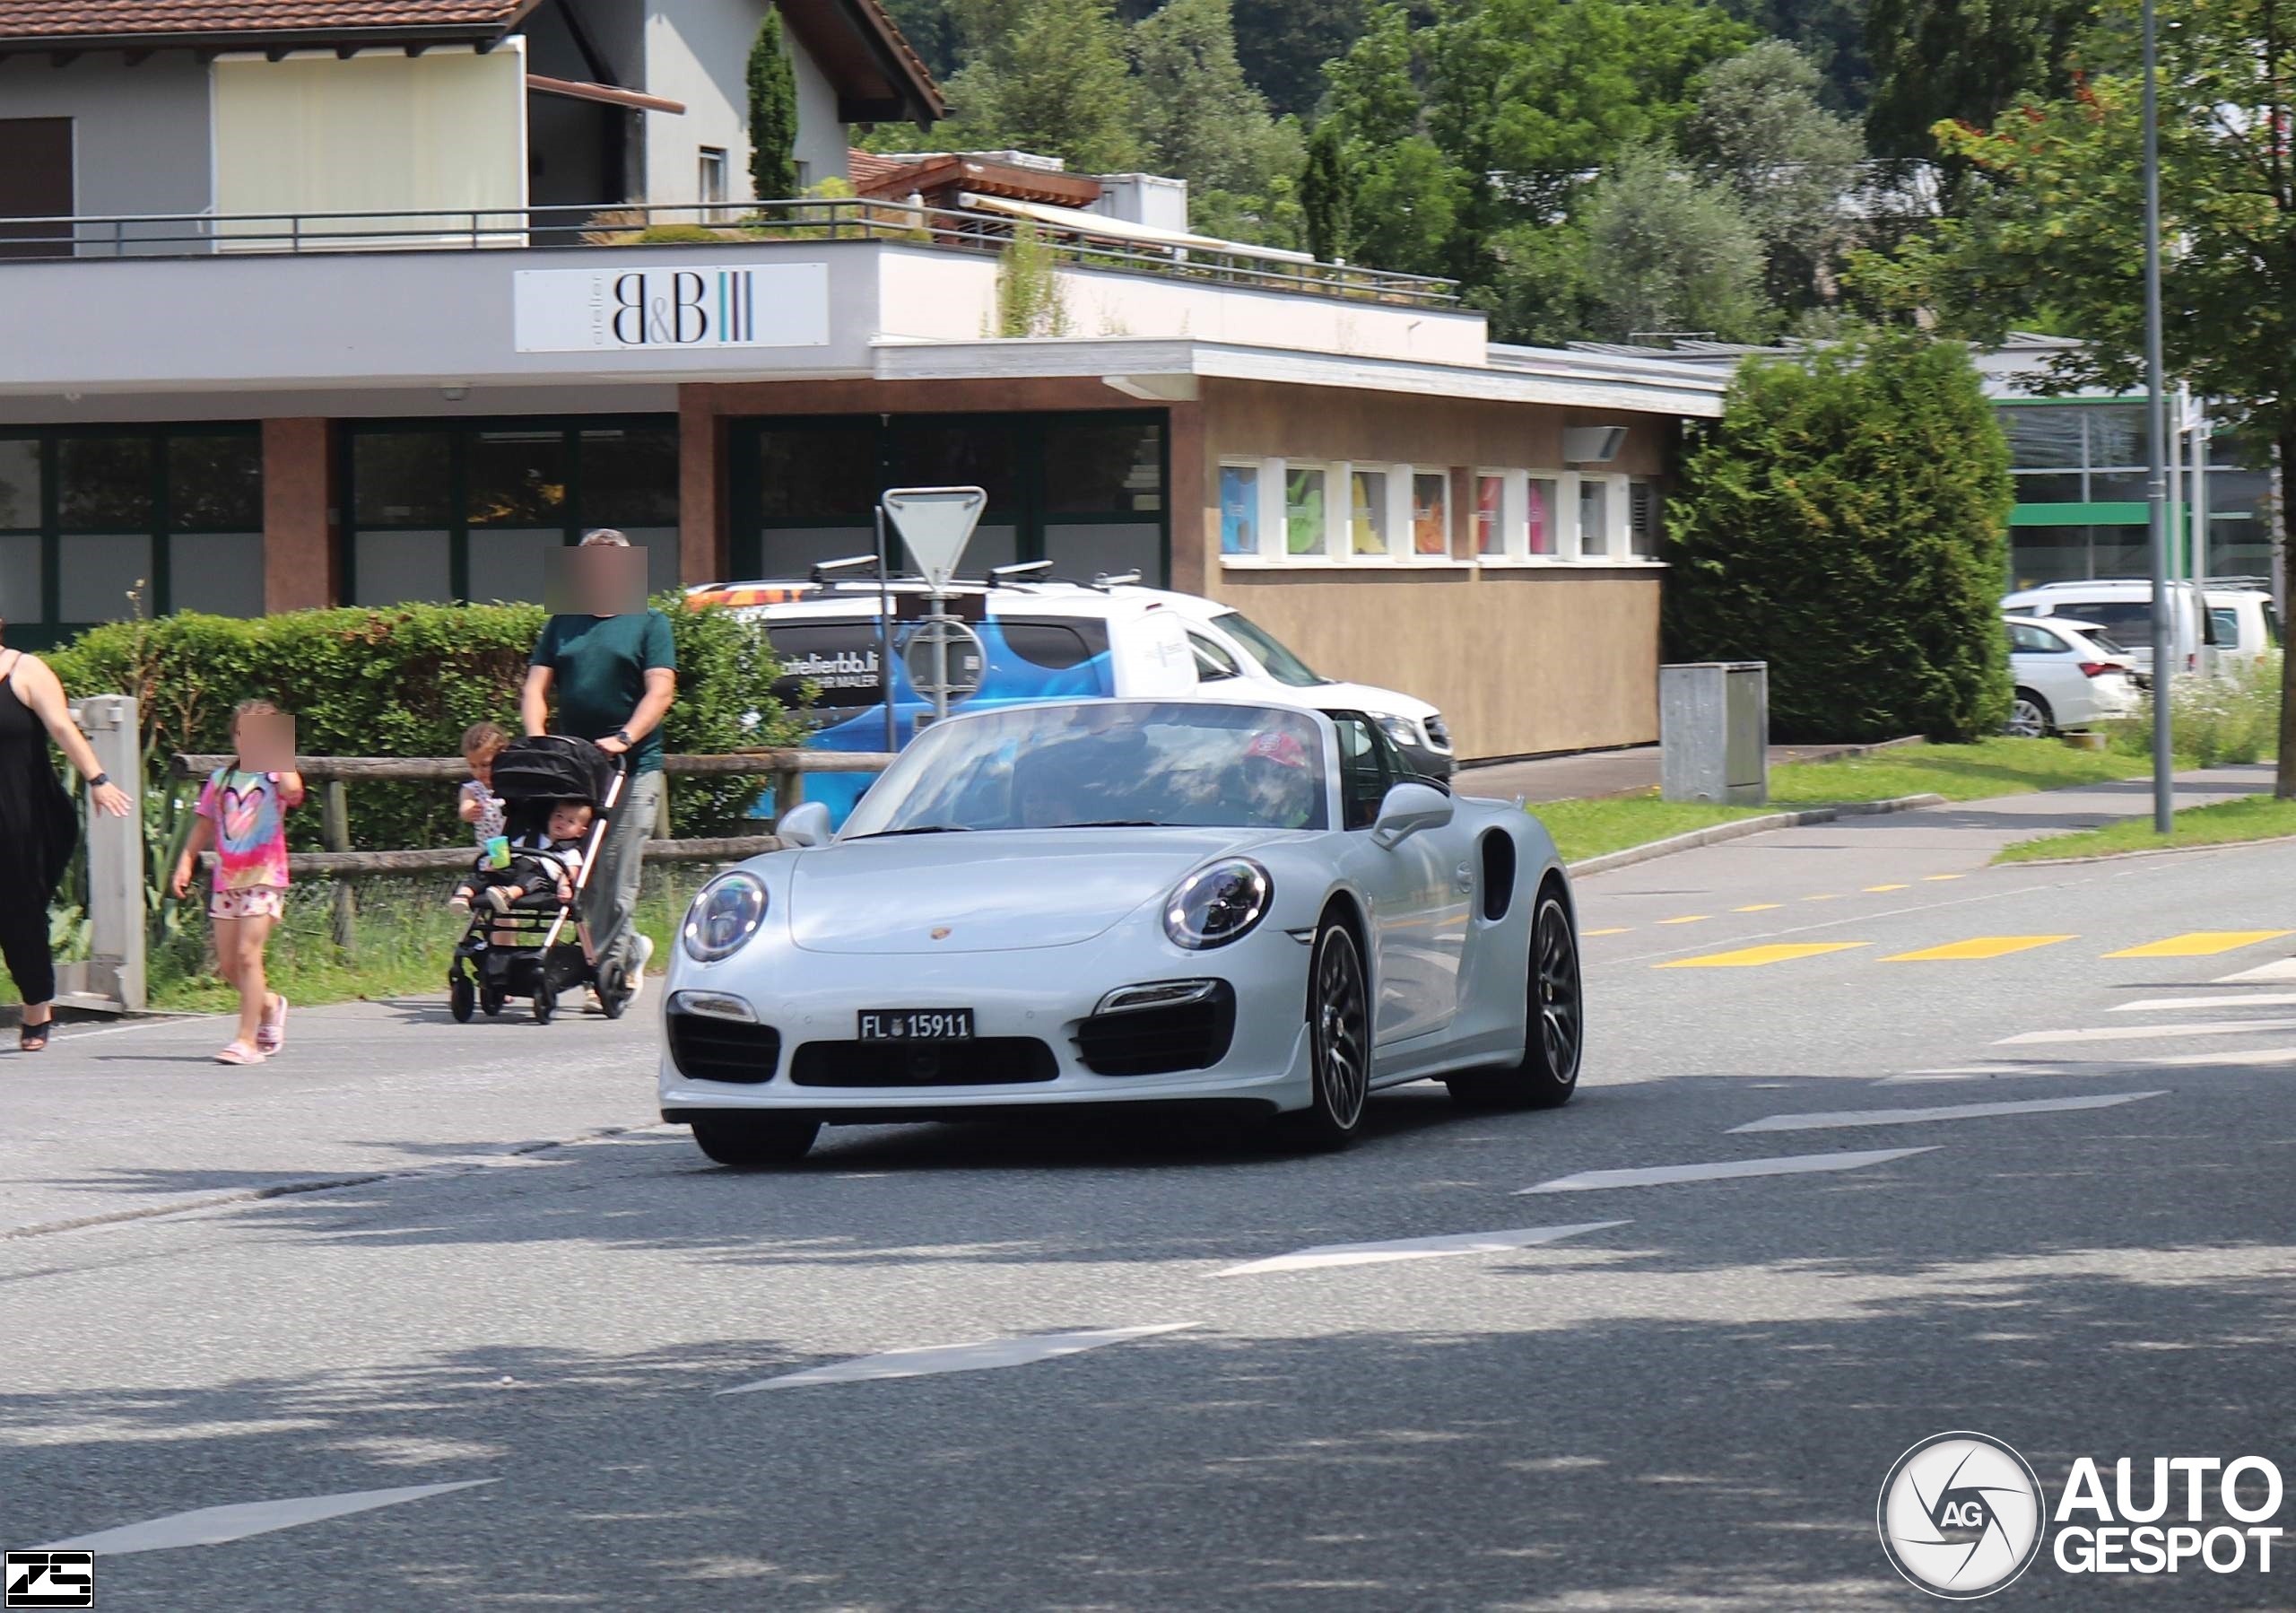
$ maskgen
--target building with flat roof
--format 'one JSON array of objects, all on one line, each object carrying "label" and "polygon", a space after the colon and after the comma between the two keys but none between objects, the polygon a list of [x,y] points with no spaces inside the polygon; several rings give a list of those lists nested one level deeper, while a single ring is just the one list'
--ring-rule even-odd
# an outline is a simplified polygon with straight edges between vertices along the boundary
[{"label": "building with flat roof", "polygon": [[[1718,415],[1726,375],[1673,357],[1507,348],[1442,283],[1194,235],[1153,176],[1065,176],[1011,153],[853,161],[852,124],[939,116],[938,93],[874,0],[792,0],[785,8],[801,90],[800,153],[865,194],[760,200],[746,195],[735,81],[762,5],[744,0],[550,0],[529,13],[460,0],[230,11],[128,0],[0,0],[0,606],[13,643],[45,643],[133,608],[249,614],[328,605],[538,597],[544,554],[595,526],[618,526],[648,549],[657,586],[793,573],[869,547],[875,494],[889,484],[979,484],[990,496],[966,570],[1037,558],[1077,579],[1118,571],[1238,603],[1329,675],[1409,690],[1443,707],[1463,758],[1645,742],[1656,737],[1660,521],[1683,421]],[[1005,336],[1014,276],[1039,273],[1037,335]],[[1016,230],[1051,245],[1049,267],[1014,267]],[[566,133],[561,102],[588,109],[587,132]]]}]

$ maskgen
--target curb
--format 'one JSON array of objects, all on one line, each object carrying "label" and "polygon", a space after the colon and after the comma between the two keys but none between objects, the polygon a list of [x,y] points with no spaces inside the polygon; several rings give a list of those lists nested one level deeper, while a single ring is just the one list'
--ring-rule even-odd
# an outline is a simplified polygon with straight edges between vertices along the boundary
[{"label": "curb", "polygon": [[2288,843],[2296,840],[2296,834],[2283,834],[2249,840],[2232,840],[2192,845],[2139,848],[2125,851],[2100,853],[2087,856],[2042,859],[2018,859],[1987,865],[2006,868],[2065,867],[2125,860],[2136,858],[2182,855]]},{"label": "curb", "polygon": [[1583,859],[1567,866],[1566,872],[1573,879],[1644,862],[1680,852],[1781,829],[1828,822],[1843,817],[1888,814],[1952,804],[1943,795],[1926,793],[1900,798],[1777,813],[1698,830]]},{"label": "curb", "polygon": [[567,1138],[538,1140],[510,1146],[492,1155],[404,1169],[323,1177],[218,1192],[191,1199],[95,1214],[72,1219],[0,1228],[0,1242],[98,1227],[292,1196],[370,1185],[385,1181],[462,1174],[514,1163],[528,1155],[586,1142],[647,1132],[662,1128],[638,1126],[600,1128]]}]

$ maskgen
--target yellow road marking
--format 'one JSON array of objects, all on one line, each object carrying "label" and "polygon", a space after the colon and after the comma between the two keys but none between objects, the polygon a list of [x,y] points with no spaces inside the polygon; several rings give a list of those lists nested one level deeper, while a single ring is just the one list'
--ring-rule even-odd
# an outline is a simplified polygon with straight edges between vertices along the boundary
[{"label": "yellow road marking", "polygon": [[1960,874],[1942,874],[1932,876],[1923,876],[1926,882],[1935,882],[1955,880],[1965,876]]},{"label": "yellow road marking", "polygon": [[1582,937],[1603,937],[1628,933],[1631,927],[1615,927],[1581,931]]},{"label": "yellow road marking", "polygon": [[1835,943],[1828,944],[1772,944],[1656,964],[1656,968],[1727,967],[1753,967],[1853,949],[1871,945],[1867,943]]},{"label": "yellow road marking", "polygon": [[1705,920],[1709,915],[1693,914],[1665,919],[1657,921],[1662,925],[1678,925]]},{"label": "yellow road marking", "polygon": [[1805,896],[1802,900],[1805,902],[1821,902],[1839,899],[1835,894],[1822,894]]},{"label": "yellow road marking", "polygon": [[1863,888],[1869,894],[1887,893],[1909,888],[1906,884],[1883,884]]},{"label": "yellow road marking", "polygon": [[2224,932],[2207,931],[2191,932],[2152,943],[2103,955],[2108,958],[2147,958],[2202,956],[2217,955],[2295,933],[2286,929],[2269,929]]},{"label": "yellow road marking", "polygon": [[1961,961],[1990,959],[2077,938],[2070,935],[1982,937],[1885,957],[1882,961],[1892,962]]},{"label": "yellow road marking", "polygon": [[1738,907],[1732,911],[1738,912],[1754,912],[1775,910],[1784,905],[1777,902],[1756,902]]}]

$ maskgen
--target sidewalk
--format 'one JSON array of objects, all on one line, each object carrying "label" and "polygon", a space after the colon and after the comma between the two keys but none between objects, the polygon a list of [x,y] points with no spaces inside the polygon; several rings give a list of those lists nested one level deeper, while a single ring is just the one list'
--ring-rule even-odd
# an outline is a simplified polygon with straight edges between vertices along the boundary
[{"label": "sidewalk", "polygon": [[[1660,746],[1654,745],[1461,767],[1454,781],[1464,793],[1504,799],[1520,796],[1528,803],[1629,794],[1658,788],[1660,781]],[[1878,747],[1841,745],[1775,745],[1769,746],[1769,764],[1825,760],[1873,750]]]}]

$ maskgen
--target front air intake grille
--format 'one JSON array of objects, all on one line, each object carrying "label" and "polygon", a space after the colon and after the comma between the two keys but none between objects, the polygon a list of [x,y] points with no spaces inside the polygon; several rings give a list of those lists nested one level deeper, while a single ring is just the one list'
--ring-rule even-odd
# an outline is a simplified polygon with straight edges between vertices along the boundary
[{"label": "front air intake grille", "polygon": [[1052,1049],[1038,1039],[994,1037],[940,1042],[833,1041],[803,1042],[792,1057],[791,1080],[802,1086],[861,1088],[986,1086],[1050,1082],[1060,1073]]},{"label": "front air intake grille", "polygon": [[735,1084],[758,1084],[770,1080],[776,1073],[781,1053],[781,1035],[776,1028],[756,1024],[689,1014],[672,1013],[665,1016],[669,1049],[677,1069],[687,1078]]},{"label": "front air intake grille", "polygon": [[1234,1025],[1236,998],[1231,986],[1221,981],[1205,998],[1181,1004],[1097,1014],[1081,1021],[1076,1037],[1081,1062],[1095,1073],[1105,1076],[1141,1076],[1205,1068],[1219,1063],[1228,1053]]},{"label": "front air intake grille", "polygon": [[1440,715],[1431,715],[1425,719],[1423,727],[1431,747],[1447,753],[1452,749],[1452,741],[1447,726]]}]

